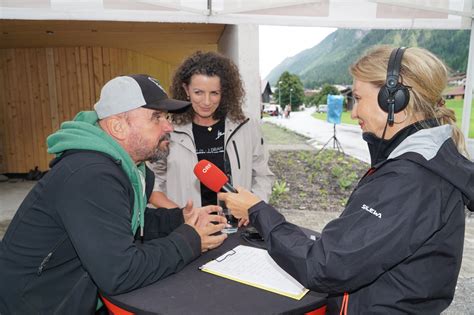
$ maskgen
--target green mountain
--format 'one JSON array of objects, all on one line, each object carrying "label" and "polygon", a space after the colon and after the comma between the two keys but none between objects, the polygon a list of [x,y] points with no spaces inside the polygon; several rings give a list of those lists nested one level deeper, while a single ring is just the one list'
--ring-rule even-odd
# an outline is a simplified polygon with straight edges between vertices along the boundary
[{"label": "green mountain", "polygon": [[286,71],[299,76],[306,88],[313,88],[325,83],[334,84],[351,84],[352,80],[347,68],[369,48],[375,45],[386,44],[397,46],[418,47],[426,48],[438,56],[445,62],[452,72],[466,72],[470,34],[468,30],[367,30],[339,29],[326,37],[321,43],[294,56],[286,59],[271,71],[265,79],[269,81],[271,85],[275,86],[281,74]]}]

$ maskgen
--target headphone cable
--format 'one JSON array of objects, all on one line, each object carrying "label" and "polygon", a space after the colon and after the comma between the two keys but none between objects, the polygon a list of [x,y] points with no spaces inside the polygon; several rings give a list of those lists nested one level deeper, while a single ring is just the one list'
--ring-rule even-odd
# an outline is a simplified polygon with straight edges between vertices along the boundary
[{"label": "headphone cable", "polygon": [[386,132],[389,121],[389,117],[387,115],[387,120],[383,131],[382,136],[377,147],[377,148],[374,160],[375,164],[374,165],[378,162],[377,161],[380,151],[382,143],[384,140],[384,139]]}]

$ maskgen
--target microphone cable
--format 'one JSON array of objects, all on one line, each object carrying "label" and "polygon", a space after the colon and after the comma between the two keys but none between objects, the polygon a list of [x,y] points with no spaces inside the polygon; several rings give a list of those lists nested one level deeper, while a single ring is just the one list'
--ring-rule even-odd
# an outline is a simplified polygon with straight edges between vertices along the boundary
[{"label": "microphone cable", "polygon": [[266,249],[265,243],[263,241],[259,241],[257,240],[251,239],[247,236],[243,234],[241,234],[240,237],[247,242],[253,246],[262,249]]},{"label": "microphone cable", "polygon": [[245,229],[240,235],[240,236],[243,240],[247,242],[253,246],[258,247],[256,248],[266,249],[265,243],[263,239],[259,233],[257,232],[250,232],[252,231]]}]

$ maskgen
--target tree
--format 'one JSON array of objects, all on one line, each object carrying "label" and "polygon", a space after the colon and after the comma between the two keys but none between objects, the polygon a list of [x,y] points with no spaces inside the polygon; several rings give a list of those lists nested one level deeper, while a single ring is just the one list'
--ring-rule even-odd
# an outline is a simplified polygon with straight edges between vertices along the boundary
[{"label": "tree", "polygon": [[318,93],[315,93],[315,94],[308,96],[305,99],[305,103],[308,107],[317,105],[318,104],[317,101],[319,100]]},{"label": "tree", "polygon": [[339,95],[340,93],[336,87],[328,84],[324,84],[320,92],[315,95],[313,101],[315,105],[326,104],[327,104],[327,96],[328,94],[335,95]]},{"label": "tree", "polygon": [[[290,96],[291,98],[291,102],[292,110],[296,110],[304,101],[304,88],[302,83],[300,79],[297,75],[289,73],[290,72],[286,71],[282,73],[277,82],[277,88],[273,96],[276,101],[281,103],[282,109],[286,104],[290,104]],[[281,98],[279,97],[281,92]]]}]

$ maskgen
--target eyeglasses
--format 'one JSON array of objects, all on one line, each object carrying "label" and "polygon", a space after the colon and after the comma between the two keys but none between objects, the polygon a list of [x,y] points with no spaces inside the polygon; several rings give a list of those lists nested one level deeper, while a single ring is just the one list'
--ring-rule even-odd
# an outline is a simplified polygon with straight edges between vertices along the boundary
[{"label": "eyeglasses", "polygon": [[165,121],[165,120],[169,122],[170,123],[172,123],[173,119],[173,114],[168,112],[157,111],[153,111],[155,112],[152,115],[152,119],[158,121]]}]

